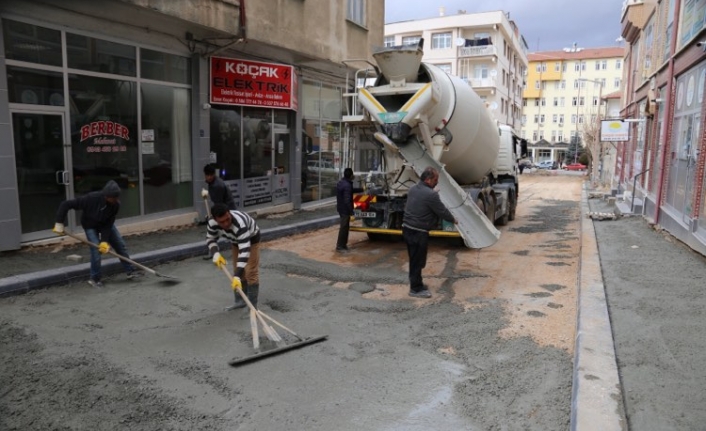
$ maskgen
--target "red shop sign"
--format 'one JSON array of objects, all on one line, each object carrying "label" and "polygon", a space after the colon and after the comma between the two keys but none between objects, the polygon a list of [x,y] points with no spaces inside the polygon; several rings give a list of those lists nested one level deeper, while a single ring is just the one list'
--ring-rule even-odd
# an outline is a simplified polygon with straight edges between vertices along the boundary
[{"label": "red shop sign", "polygon": [[238,105],[296,110],[298,107],[296,91],[296,77],[292,66],[219,57],[211,57],[210,80],[210,104]]}]

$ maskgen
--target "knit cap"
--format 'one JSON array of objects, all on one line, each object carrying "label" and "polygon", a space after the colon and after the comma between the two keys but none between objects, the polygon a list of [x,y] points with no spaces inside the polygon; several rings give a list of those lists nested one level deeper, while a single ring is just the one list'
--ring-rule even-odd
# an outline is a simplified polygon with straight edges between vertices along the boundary
[{"label": "knit cap", "polygon": [[120,188],[117,183],[113,180],[109,180],[106,184],[103,189],[102,192],[105,197],[115,198],[119,197],[121,192]]}]

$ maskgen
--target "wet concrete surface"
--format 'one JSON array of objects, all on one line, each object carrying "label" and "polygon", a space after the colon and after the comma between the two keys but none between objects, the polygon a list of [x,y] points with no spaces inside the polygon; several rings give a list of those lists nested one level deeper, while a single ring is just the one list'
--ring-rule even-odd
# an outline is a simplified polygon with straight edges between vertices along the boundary
[{"label": "wet concrete surface", "polygon": [[[488,430],[566,430],[569,426],[576,289],[578,217],[577,191],[582,182],[558,179],[545,197],[546,182],[538,176],[522,175],[523,192],[517,220],[504,228],[501,247],[475,251],[434,243],[425,276],[435,296],[429,301],[407,298],[404,243],[370,244],[363,234],[351,234],[351,254],[334,253],[335,227],[266,243],[262,255],[261,309],[303,336],[330,335],[327,341],[238,368],[228,367],[227,360],[252,354],[251,328],[244,313],[221,311],[233,299],[226,279],[212,264],[197,257],[158,266],[159,271],[180,277],[185,282],[167,287],[149,277],[133,283],[112,275],[106,289],[96,290],[81,282],[0,299],[0,429],[127,429],[410,430],[449,429]],[[665,235],[650,230],[642,219],[595,222],[630,429],[699,429],[704,420],[703,340],[703,259]],[[203,239],[203,227],[176,233],[127,238],[132,252]],[[36,253],[40,258],[26,260],[34,265],[64,264],[60,257],[86,247],[71,250],[29,250],[9,257],[20,261]]]}]

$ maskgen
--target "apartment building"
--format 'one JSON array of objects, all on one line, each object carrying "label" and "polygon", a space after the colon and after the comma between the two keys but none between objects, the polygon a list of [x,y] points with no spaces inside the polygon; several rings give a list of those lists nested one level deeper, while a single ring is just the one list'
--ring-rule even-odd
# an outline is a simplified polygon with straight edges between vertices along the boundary
[{"label": "apartment building", "polygon": [[[29,242],[53,238],[54,213],[60,202],[101,188],[110,179],[122,187],[119,225],[123,233],[192,222],[205,216],[201,193],[204,164],[216,163],[220,175],[231,188],[239,208],[256,211],[298,209],[304,202],[334,197],[330,179],[318,171],[305,169],[311,162],[328,163],[342,171],[342,155],[347,151],[341,123],[347,71],[357,67],[344,62],[350,58],[372,60],[371,47],[383,44],[384,2],[363,0],[251,1],[227,0],[176,1],[119,0],[3,0],[0,7],[0,251],[16,249]],[[73,213],[68,221],[70,229],[78,228]]]},{"label": "apartment building", "polygon": [[703,18],[706,0],[625,0],[621,14],[622,36],[627,43],[621,116],[629,121],[629,140],[618,143],[614,174],[611,180],[615,193],[630,197],[636,213],[642,213],[649,222],[658,225],[700,253],[706,254],[706,138],[704,121],[706,108],[704,97],[706,81],[706,22]]},{"label": "apartment building", "polygon": [[526,85],[523,95],[523,106],[521,136],[530,142],[529,149],[530,155],[535,162],[549,160],[561,163],[568,162],[565,158],[570,143],[577,140],[585,145],[585,137],[594,135],[593,131],[599,124],[599,119],[608,116],[617,117],[620,109],[612,108],[612,112],[607,111],[605,96],[621,89],[623,72],[624,47],[582,48],[575,46],[563,50],[529,53],[528,58],[529,64],[526,77]]},{"label": "apartment building", "polygon": [[509,18],[510,14],[502,11],[483,12],[470,14],[460,10],[456,15],[447,15],[444,8],[440,8],[439,17],[386,24],[384,42],[386,46],[417,44],[420,39],[424,38],[424,52],[423,61],[437,66],[448,73],[464,79],[486,103],[495,119],[518,130],[520,122],[523,82],[523,76],[527,66],[527,45],[516,24]]}]

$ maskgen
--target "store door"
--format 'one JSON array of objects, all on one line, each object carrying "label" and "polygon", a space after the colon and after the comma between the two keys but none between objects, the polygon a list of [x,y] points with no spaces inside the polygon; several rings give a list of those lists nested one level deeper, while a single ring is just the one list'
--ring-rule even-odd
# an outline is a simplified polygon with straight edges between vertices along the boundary
[{"label": "store door", "polygon": [[67,164],[68,158],[63,114],[43,112],[12,112],[12,122],[18,190],[23,241],[29,241],[48,236],[46,231],[52,228],[55,222],[55,214],[60,203],[68,197],[71,176]]}]

